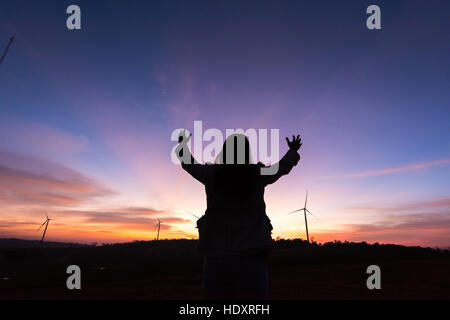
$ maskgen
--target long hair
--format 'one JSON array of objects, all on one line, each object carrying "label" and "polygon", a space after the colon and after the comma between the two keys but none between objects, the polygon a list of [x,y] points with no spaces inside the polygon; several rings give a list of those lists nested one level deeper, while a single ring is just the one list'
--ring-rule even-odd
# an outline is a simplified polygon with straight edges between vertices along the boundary
[{"label": "long hair", "polygon": [[226,139],[223,145],[222,151],[218,155],[215,160],[215,164],[224,164],[228,165],[233,164],[253,164],[251,156],[250,145],[248,138],[243,134],[232,134]]}]

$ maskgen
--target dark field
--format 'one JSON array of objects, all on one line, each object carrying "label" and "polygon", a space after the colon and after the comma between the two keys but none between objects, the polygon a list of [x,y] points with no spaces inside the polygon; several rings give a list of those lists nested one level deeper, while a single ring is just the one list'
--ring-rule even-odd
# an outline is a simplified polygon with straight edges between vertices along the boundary
[{"label": "dark field", "polygon": [[[202,299],[201,279],[202,259],[196,250],[197,240],[163,240],[158,242],[146,241],[94,247],[73,245],[68,247],[56,244],[40,247],[34,242],[25,242],[15,245],[11,242],[0,241],[0,299]],[[309,245],[302,240],[277,241],[269,262],[270,274],[270,299],[450,299],[450,251],[391,245],[369,245],[365,243],[331,243]],[[82,289],[69,291],[66,287],[66,268],[73,263],[81,267]],[[381,267],[381,290],[368,290],[366,286],[366,267],[373,264]]]}]

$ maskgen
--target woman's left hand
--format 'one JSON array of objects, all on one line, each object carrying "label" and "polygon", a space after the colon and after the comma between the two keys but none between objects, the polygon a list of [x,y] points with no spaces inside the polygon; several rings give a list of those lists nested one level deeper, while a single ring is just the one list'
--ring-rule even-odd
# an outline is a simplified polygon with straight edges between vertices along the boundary
[{"label": "woman's left hand", "polygon": [[289,148],[295,151],[298,151],[302,145],[300,135],[296,135],[298,136],[296,138],[293,134],[292,139],[292,141],[288,141],[290,140],[286,137],[287,145],[288,143]]},{"label": "woman's left hand", "polygon": [[188,143],[189,142],[192,135],[192,134],[191,132],[187,138],[186,135],[186,129],[183,129],[180,133],[179,137],[178,138],[178,142],[180,143],[185,140],[186,140],[185,143]]}]

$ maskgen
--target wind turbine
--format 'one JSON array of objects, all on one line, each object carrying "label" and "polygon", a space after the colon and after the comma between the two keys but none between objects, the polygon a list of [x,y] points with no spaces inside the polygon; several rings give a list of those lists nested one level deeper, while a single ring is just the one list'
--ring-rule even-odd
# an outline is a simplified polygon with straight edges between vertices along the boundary
[{"label": "wind turbine", "polygon": [[199,217],[191,212],[189,211],[188,211],[190,215],[191,215],[197,219],[197,221],[195,221],[191,220],[196,224],[195,228],[198,228],[198,220],[200,220],[200,217]]},{"label": "wind turbine", "polygon": [[293,211],[288,213],[289,214],[301,211],[305,212],[304,213],[305,222],[306,230],[307,240],[309,244],[309,236],[307,220],[307,213],[308,213],[315,217],[310,211],[306,208],[307,202],[308,191],[306,191],[306,194],[304,208]]},{"label": "wind turbine", "polygon": [[41,239],[41,244],[44,240],[45,236],[48,226],[49,222],[54,219],[50,219],[47,214],[46,212],[46,218],[45,222],[36,230],[39,231],[45,224],[45,227],[42,238]]},{"label": "wind turbine", "polygon": [[160,240],[159,239],[160,228],[161,222],[159,218],[157,218],[158,222],[156,225],[158,229],[157,230],[157,236],[156,240]]}]

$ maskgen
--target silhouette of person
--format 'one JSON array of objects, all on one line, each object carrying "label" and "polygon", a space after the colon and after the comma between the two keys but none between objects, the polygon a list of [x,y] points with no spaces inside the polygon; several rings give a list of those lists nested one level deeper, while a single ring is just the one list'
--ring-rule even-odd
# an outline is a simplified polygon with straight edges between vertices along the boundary
[{"label": "silhouette of person", "polygon": [[[207,198],[207,208],[204,215],[197,221],[197,227],[199,231],[199,250],[205,256],[203,268],[203,285],[206,298],[211,299],[262,299],[266,297],[268,289],[268,276],[267,261],[273,245],[271,234],[272,226],[270,220],[266,214],[264,198],[264,190],[266,186],[276,181],[282,176],[288,174],[298,162],[300,158],[298,151],[302,145],[300,136],[293,136],[292,141],[286,138],[289,149],[282,159],[272,167],[265,167],[262,163],[252,164],[249,140],[245,135],[239,134],[230,135],[224,143],[222,151],[217,157],[215,164],[201,164],[196,161],[187,147],[190,137],[186,137],[183,129],[178,140],[179,144],[175,150],[183,168],[193,177],[204,185]],[[269,176],[261,174],[261,168],[274,169]]]}]

